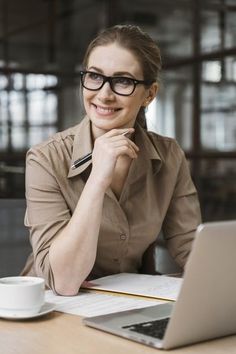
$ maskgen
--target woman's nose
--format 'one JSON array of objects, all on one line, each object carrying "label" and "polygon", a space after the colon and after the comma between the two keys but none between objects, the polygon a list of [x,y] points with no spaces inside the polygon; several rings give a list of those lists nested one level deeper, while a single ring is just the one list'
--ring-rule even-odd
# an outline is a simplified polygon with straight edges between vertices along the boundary
[{"label": "woman's nose", "polygon": [[114,95],[115,95],[111,88],[110,84],[109,82],[105,82],[101,89],[97,92],[97,96],[101,99],[114,99]]}]

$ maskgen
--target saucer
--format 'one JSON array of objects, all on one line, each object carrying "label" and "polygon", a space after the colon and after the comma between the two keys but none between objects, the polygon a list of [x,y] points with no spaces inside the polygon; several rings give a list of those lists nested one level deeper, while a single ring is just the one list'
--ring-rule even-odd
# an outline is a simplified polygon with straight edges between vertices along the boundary
[{"label": "saucer", "polygon": [[13,311],[9,311],[8,313],[4,312],[4,314],[0,312],[0,318],[2,318],[12,320],[19,320],[35,318],[45,315],[55,310],[55,304],[47,302],[45,302],[38,313],[31,315],[24,315],[17,313]]}]

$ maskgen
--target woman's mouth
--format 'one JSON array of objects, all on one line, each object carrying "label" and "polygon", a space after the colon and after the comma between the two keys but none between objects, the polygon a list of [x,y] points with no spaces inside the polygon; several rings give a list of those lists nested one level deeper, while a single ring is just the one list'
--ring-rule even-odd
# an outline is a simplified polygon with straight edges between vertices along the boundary
[{"label": "woman's mouth", "polygon": [[121,108],[106,107],[100,106],[93,104],[92,104],[96,110],[97,113],[103,115],[109,115],[113,114],[121,109]]}]

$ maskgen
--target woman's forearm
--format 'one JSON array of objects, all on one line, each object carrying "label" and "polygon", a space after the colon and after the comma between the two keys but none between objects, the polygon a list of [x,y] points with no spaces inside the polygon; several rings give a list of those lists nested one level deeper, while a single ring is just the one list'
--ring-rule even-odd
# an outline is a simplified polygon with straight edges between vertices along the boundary
[{"label": "woman's forearm", "polygon": [[49,254],[50,264],[54,275],[55,289],[60,295],[75,295],[78,291],[80,286],[90,272],[94,264],[97,251],[97,244],[101,220],[104,196],[105,192],[104,187],[95,183],[95,180],[91,174],[88,180],[81,195],[72,217],[68,224],[53,242],[50,248]]}]

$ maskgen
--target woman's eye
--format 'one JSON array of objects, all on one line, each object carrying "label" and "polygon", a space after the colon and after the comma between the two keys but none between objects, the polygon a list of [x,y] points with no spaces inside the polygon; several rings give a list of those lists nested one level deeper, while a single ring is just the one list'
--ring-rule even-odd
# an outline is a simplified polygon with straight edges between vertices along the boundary
[{"label": "woman's eye", "polygon": [[116,85],[129,86],[133,84],[133,83],[132,79],[124,77],[118,77],[116,78],[115,79],[115,83]]},{"label": "woman's eye", "polygon": [[90,80],[97,81],[101,81],[102,79],[101,75],[96,73],[88,73],[88,77]]}]

